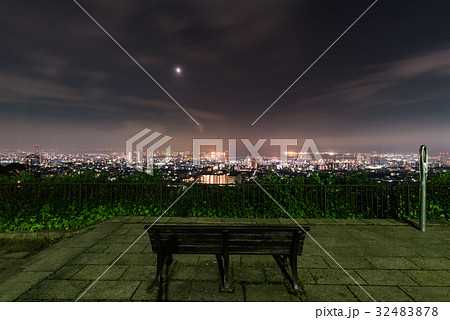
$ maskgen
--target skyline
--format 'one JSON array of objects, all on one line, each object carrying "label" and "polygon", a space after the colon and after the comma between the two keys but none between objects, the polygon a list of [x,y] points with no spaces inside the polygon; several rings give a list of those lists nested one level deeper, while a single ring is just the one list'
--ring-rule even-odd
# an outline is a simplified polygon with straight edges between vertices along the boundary
[{"label": "skyline", "polygon": [[73,1],[48,1],[52,6],[46,7],[34,2],[8,3],[0,20],[3,49],[0,53],[0,149],[26,149],[37,143],[44,149],[58,149],[62,151],[107,149],[124,150],[126,140],[145,126],[172,136],[174,150],[190,150],[193,138],[248,138],[254,143],[260,138],[313,138],[319,150],[341,152],[389,152],[416,153],[421,144],[428,144],[431,154],[450,150],[450,109],[445,107],[450,101],[450,44],[447,31],[450,8],[444,1],[397,1],[393,3],[379,0],[336,44],[322,59],[253,126],[252,122],[374,1],[303,1],[293,4],[287,1],[264,1],[257,4],[219,1],[211,2],[187,1],[183,3],[130,1],[119,3],[98,0],[78,2],[200,123],[199,127],[168,98]]},{"label": "skyline", "polygon": [[[81,152],[62,152],[58,150],[42,150],[40,145],[34,146],[39,148],[37,153],[35,147],[34,150],[0,150],[0,163],[8,157],[24,159],[25,156],[37,155],[47,157],[62,157],[93,156],[101,158],[103,156],[115,156],[125,161],[127,157],[127,153],[119,150],[96,150]],[[418,161],[419,157],[419,153],[386,152],[373,150],[372,152],[343,152],[319,151],[320,155],[327,159],[343,157],[367,157],[378,156],[396,159],[395,157],[409,157],[411,161]],[[206,148],[201,148],[200,155],[202,159],[216,159],[227,162],[230,156],[228,149],[221,152],[216,152],[214,147]],[[306,152],[289,150],[283,154],[289,161],[294,160],[303,155],[308,155],[312,156],[312,161],[318,162],[314,157],[314,154],[311,149]],[[192,150],[171,150],[170,157],[174,159],[181,158],[193,158]],[[259,152],[263,160],[280,160],[281,155],[280,151],[269,154],[262,152],[260,148]],[[437,152],[433,153],[429,153],[430,162],[435,161],[440,161],[444,157],[448,158],[449,152]],[[256,159],[248,149],[246,153],[240,153],[236,154],[236,160]],[[166,157],[167,153],[162,148],[155,151],[155,157],[161,159]],[[133,161],[135,160],[137,151],[133,149]]]}]

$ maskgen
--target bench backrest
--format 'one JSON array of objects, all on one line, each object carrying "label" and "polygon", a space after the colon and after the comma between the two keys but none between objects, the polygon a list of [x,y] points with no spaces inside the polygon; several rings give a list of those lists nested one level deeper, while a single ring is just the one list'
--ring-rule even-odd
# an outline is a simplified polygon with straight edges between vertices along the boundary
[{"label": "bench backrest", "polygon": [[[298,226],[263,226],[241,225],[169,225],[159,224],[151,227],[148,231],[152,246],[153,251],[159,253],[159,250],[172,254],[172,253],[225,254],[301,254],[302,249],[305,236],[305,232]],[[309,227],[302,227],[305,231],[309,231]]]}]

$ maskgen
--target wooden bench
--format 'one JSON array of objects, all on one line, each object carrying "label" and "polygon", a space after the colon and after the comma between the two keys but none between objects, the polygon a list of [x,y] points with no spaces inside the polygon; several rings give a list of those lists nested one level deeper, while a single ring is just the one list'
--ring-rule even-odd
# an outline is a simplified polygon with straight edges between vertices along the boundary
[{"label": "wooden bench", "polygon": [[[218,265],[224,291],[229,291],[229,254],[250,255],[272,255],[293,286],[294,290],[298,290],[297,269],[297,256],[302,254],[305,233],[299,226],[278,226],[232,225],[180,225],[158,224],[151,227],[145,226],[148,230],[153,252],[157,253],[157,271],[154,285],[160,287],[163,267],[165,263],[169,266],[173,259],[172,254],[215,254]],[[292,280],[286,271],[287,259],[289,259],[292,276]],[[304,227],[304,231],[309,231],[309,227]]]}]

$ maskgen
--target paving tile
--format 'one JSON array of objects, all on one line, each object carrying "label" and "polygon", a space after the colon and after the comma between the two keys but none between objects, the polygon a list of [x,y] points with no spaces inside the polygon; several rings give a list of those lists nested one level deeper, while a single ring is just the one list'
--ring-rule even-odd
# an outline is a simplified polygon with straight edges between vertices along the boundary
[{"label": "paving tile", "polygon": [[298,276],[298,280],[299,284],[303,285],[304,284],[316,284],[316,281],[309,270],[307,269],[298,269],[297,272]]},{"label": "paving tile", "polygon": [[60,268],[67,263],[72,259],[78,256],[85,249],[77,247],[71,248],[67,248],[63,247],[53,251],[48,251],[52,254],[45,255],[40,259],[31,265],[25,268],[25,271],[54,271]]},{"label": "paving tile", "polygon": [[298,224],[301,226],[305,226],[307,225],[307,221],[305,219],[299,218],[294,218],[294,220],[289,218],[279,218],[278,220],[281,225],[293,225],[298,226]]},{"label": "paving tile", "polygon": [[16,275],[22,271],[22,269],[18,268],[10,268],[8,269],[0,269],[0,284]]},{"label": "paving tile", "polygon": [[[265,282],[268,283],[275,283],[282,284],[286,282],[285,277],[282,271],[279,267],[277,268],[264,267],[263,270],[265,277]],[[307,270],[305,269],[299,269],[302,270]]]},{"label": "paving tile", "polygon": [[253,218],[255,219],[251,219],[252,224],[259,225],[279,225],[280,223],[278,219],[270,218],[272,219],[265,219]]},{"label": "paving tile", "polygon": [[412,297],[414,301],[425,302],[450,302],[449,293],[449,287],[425,287],[401,286],[401,289],[405,291],[408,295]]},{"label": "paving tile", "polygon": [[156,275],[156,266],[130,266],[126,271],[121,277],[120,280],[131,280],[148,281],[152,280],[153,281]]},{"label": "paving tile", "polygon": [[269,302],[273,301],[282,302],[298,302],[300,301],[299,297],[298,297],[293,294],[283,285],[264,284],[262,285],[253,284],[249,284],[245,286],[246,301],[251,302]]},{"label": "paving tile", "polygon": [[[217,262],[215,255],[209,254],[202,254],[204,255],[199,255],[198,265],[205,266],[213,266],[218,267]],[[230,263],[230,267],[233,266],[240,266],[241,264],[241,256],[239,255],[230,255],[229,257]]]},{"label": "paving tile", "polygon": [[173,255],[173,258],[176,263],[180,265],[189,265],[193,266],[198,264],[199,259],[199,255],[191,254],[175,254],[177,255]]},{"label": "paving tile", "polygon": [[342,225],[364,225],[367,223],[363,221],[365,220],[359,219],[332,219],[337,223],[335,224]]},{"label": "paving tile", "polygon": [[[119,243],[126,244],[130,245],[136,241],[139,236],[135,235],[127,235],[129,234],[120,235],[110,234],[101,240],[101,243]],[[143,236],[135,243],[141,243],[146,244],[150,243],[148,237],[144,236]]]},{"label": "paving tile", "polygon": [[95,244],[84,251],[84,252],[88,253],[93,252],[91,253],[101,252],[99,253],[106,251],[104,250],[110,246],[110,244],[108,243],[97,243]]},{"label": "paving tile", "polygon": [[192,281],[165,281],[162,286],[162,290],[159,291],[158,297],[158,301],[187,301],[189,296],[190,291],[192,286]]},{"label": "paving tile", "polygon": [[447,248],[442,246],[434,247],[435,248],[429,247],[421,247],[419,246],[415,248],[415,252],[420,256],[425,257],[430,257],[441,258],[445,257],[446,258],[450,258],[450,250]]},{"label": "paving tile", "polygon": [[35,272],[22,272],[18,274],[13,277],[8,279],[0,284],[0,301],[12,301],[14,300],[29,289],[34,285],[51,274],[51,272],[41,271]]},{"label": "paving tile", "polygon": [[165,223],[169,223],[172,218],[173,217],[164,216],[159,218],[159,214],[158,216],[150,217],[144,217],[144,219],[140,222],[145,225],[145,224],[149,224],[149,225],[153,223],[154,222],[158,219],[157,223],[160,224]]},{"label": "paving tile", "polygon": [[144,225],[141,225],[140,228],[131,228],[127,229],[124,235],[129,236],[133,236],[137,238],[137,237],[141,236],[146,239],[147,239],[148,241],[149,237],[146,230],[144,229]]},{"label": "paving tile", "polygon": [[128,266],[135,265],[150,266],[155,264],[156,262],[156,255],[144,254],[128,253],[128,252],[122,256],[117,262],[116,264],[119,265],[130,265]]},{"label": "paving tile", "polygon": [[196,217],[172,217],[171,222],[171,223],[178,224],[194,224],[196,223],[198,218]]},{"label": "paving tile", "polygon": [[158,288],[156,288],[152,287],[152,281],[142,281],[141,283],[133,295],[131,299],[133,301],[149,302],[153,302],[158,300],[158,293],[159,295]]},{"label": "paving tile", "polygon": [[[343,270],[339,269],[309,269],[315,281],[319,284],[356,284]],[[352,270],[346,270],[360,285],[365,284],[365,281],[357,274]]]},{"label": "paving tile", "polygon": [[[369,294],[373,298],[378,302],[405,302],[414,301],[402,290],[396,286],[368,286],[364,285],[363,287]],[[350,289],[358,299],[360,301],[367,302],[371,302],[373,301],[360,287],[356,286],[348,286]]]},{"label": "paving tile", "polygon": [[108,233],[96,232],[89,231],[91,232],[87,232],[79,234],[68,240],[64,242],[64,248],[87,248],[92,246],[104,238],[108,235]]},{"label": "paving tile", "polygon": [[341,285],[304,285],[302,288],[304,292],[300,293],[300,297],[302,301],[313,302],[353,302],[357,301],[356,297],[352,293],[347,286]]},{"label": "paving tile", "polygon": [[[122,228],[125,229],[132,230],[141,231],[141,233],[147,230],[148,228],[147,224],[143,222],[139,222],[141,223],[128,223],[124,224]],[[161,220],[158,220],[158,224],[160,221]],[[147,225],[147,229],[146,227]]]},{"label": "paving tile", "polygon": [[122,221],[125,223],[134,223],[141,222],[147,217],[143,216],[129,216],[124,220]]},{"label": "paving tile", "polygon": [[384,285],[388,286],[403,285],[418,285],[414,281],[405,275],[405,274],[398,270],[380,270],[358,269],[357,272],[369,285]]},{"label": "paving tile", "polygon": [[394,224],[394,225],[401,226],[408,226],[408,223],[406,221],[402,220],[391,219],[387,219],[385,220]]},{"label": "paving tile", "polygon": [[[406,270],[402,272],[415,281],[421,286],[441,286],[450,287],[450,272],[446,271],[439,271],[435,270],[431,271],[421,270]],[[450,288],[449,291],[450,294]]]},{"label": "paving tile", "polygon": [[[364,255],[362,251],[362,248],[357,246],[339,245],[328,245],[323,248],[332,256],[353,257],[363,257]],[[315,251],[322,251],[320,255],[328,256],[321,250],[319,249]]]},{"label": "paving tile", "polygon": [[63,267],[52,274],[49,278],[49,279],[54,280],[67,280],[71,278],[77,273],[84,267],[84,265],[76,264],[77,265],[72,264],[68,264]]},{"label": "paving tile", "polygon": [[100,280],[93,285],[79,301],[129,301],[133,295],[140,284],[140,281],[104,281]]},{"label": "paving tile", "polygon": [[260,266],[276,267],[278,266],[276,262],[271,255],[242,255],[241,258],[241,266],[253,266],[262,267]]},{"label": "paving tile", "polygon": [[5,269],[14,267],[18,267],[23,261],[22,259],[10,259],[12,258],[5,259],[1,258],[3,259],[0,259],[0,268],[4,268]]},{"label": "paving tile", "polygon": [[128,249],[127,254],[130,253],[142,253],[142,251],[149,245],[147,244],[137,243],[130,247],[130,244],[112,244],[107,247],[103,252],[106,253],[113,253],[119,255],[123,253],[124,251]]},{"label": "paving tile", "polygon": [[[327,262],[330,267],[331,268],[336,269],[340,269],[340,266],[345,269],[374,269],[375,267],[368,261],[363,257],[345,256],[340,256],[332,255],[333,259],[332,259],[328,256],[324,256],[325,261]],[[332,260],[334,259],[335,261]]]},{"label": "paving tile", "polygon": [[[198,256],[197,264],[199,265],[206,266],[217,266],[217,261],[215,255],[203,254],[199,255]],[[232,257],[231,255],[230,258]],[[240,263],[240,260],[239,261]],[[231,265],[231,262],[230,263]]]},{"label": "paving tile", "polygon": [[381,241],[376,245],[363,245],[345,246],[341,245],[337,246],[326,246],[325,249],[333,256],[341,256],[374,257],[410,257],[417,256],[417,253],[407,248],[400,246],[398,246],[394,243],[389,243],[388,245],[384,245]]},{"label": "paving tile", "polygon": [[122,266],[114,265],[108,270],[109,265],[85,265],[79,272],[74,275],[71,279],[78,280],[97,280],[101,275],[101,280],[118,280],[127,269],[127,266]]},{"label": "paving tile", "polygon": [[36,286],[20,297],[20,300],[24,301],[27,300],[42,300],[47,301],[70,300],[75,301],[77,297],[81,294],[84,289],[89,285],[90,281],[68,280],[45,280]]},{"label": "paving tile", "polygon": [[297,258],[298,269],[299,268],[312,268],[316,269],[319,268],[330,268],[330,267],[326,262],[322,256],[306,255],[302,255]]},{"label": "paving tile", "polygon": [[370,225],[376,225],[389,226],[393,226],[397,224],[388,219],[363,219],[362,221],[367,224]]},{"label": "paving tile", "polygon": [[361,240],[357,240],[351,237],[347,239],[339,236],[334,236],[327,234],[329,235],[325,236],[315,237],[315,238],[320,245],[327,250],[328,247],[339,246],[344,246],[348,248],[354,247],[356,243],[356,245],[360,246],[363,244]]},{"label": "paving tile", "polygon": [[264,271],[262,267],[234,267],[233,270],[234,280],[235,278],[238,283],[243,282],[260,283],[264,282],[265,278]]},{"label": "paving tile", "polygon": [[424,269],[431,270],[450,270],[450,261],[448,258],[430,257],[412,257],[407,259]]},{"label": "paving tile", "polygon": [[148,244],[141,253],[144,254],[155,254],[157,253],[153,251],[152,248],[151,244]]},{"label": "paving tile", "polygon": [[97,232],[104,233],[110,233],[114,231],[123,225],[122,223],[103,223],[105,222],[101,223],[92,230],[92,232],[94,232],[99,233]]},{"label": "paving tile", "polygon": [[197,302],[201,302],[205,301],[212,302],[234,302],[238,301],[243,302],[244,300],[244,295],[243,291],[242,286],[238,285],[232,289],[234,289],[233,293],[227,292],[220,292],[221,286],[220,282],[216,281],[213,282],[209,281],[193,281],[189,296],[188,301]]},{"label": "paving tile", "polygon": [[227,219],[225,218],[214,218],[198,217],[197,219],[197,223],[200,224],[225,224],[225,223]]},{"label": "paving tile", "polygon": [[170,279],[177,280],[202,280],[219,281],[220,277],[218,267],[212,266],[187,266],[176,264],[173,269],[170,275]]},{"label": "paving tile", "polygon": [[29,252],[12,252],[10,253],[1,253],[1,257],[5,259],[22,259],[29,255]]},{"label": "paving tile", "polygon": [[96,253],[83,253],[73,260],[70,262],[73,264],[110,264],[120,255],[118,254]]},{"label": "paving tile", "polygon": [[304,220],[306,220],[308,225],[336,225],[336,221],[332,219],[321,219],[319,218],[315,219],[307,218]]},{"label": "paving tile", "polygon": [[[307,238],[303,247],[302,256],[301,254],[300,258],[306,255],[311,255],[326,256],[326,253],[317,245],[311,241],[307,241],[309,240]],[[328,251],[328,248],[325,249]]]},{"label": "paving tile", "polygon": [[402,257],[367,257],[366,259],[378,269],[419,269],[421,268],[407,259]]}]

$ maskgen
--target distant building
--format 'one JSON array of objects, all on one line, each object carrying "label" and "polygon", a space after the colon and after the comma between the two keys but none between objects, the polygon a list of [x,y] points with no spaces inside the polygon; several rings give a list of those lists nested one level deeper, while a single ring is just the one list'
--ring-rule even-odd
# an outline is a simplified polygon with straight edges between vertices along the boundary
[{"label": "distant building", "polygon": [[449,156],[448,157],[448,152],[441,152],[440,155],[440,161],[442,165],[446,165],[448,164],[448,160]]},{"label": "distant building", "polygon": [[201,175],[200,178],[199,183],[206,184],[227,184],[228,182],[227,175],[223,174],[208,174],[206,175]]},{"label": "distant building", "polygon": [[358,153],[357,156],[357,163],[361,163],[362,161],[362,157],[361,153]]},{"label": "distant building", "polygon": [[29,155],[28,155],[24,158],[23,163],[24,164],[28,167],[32,167],[39,166],[40,164],[40,156],[35,154],[31,154]]},{"label": "distant building", "polygon": [[34,154],[38,156],[40,156],[40,145],[35,145],[33,146],[34,152]]},{"label": "distant building", "polygon": [[241,183],[242,179],[242,175],[241,172],[230,172],[228,175],[227,179],[229,184]]}]

